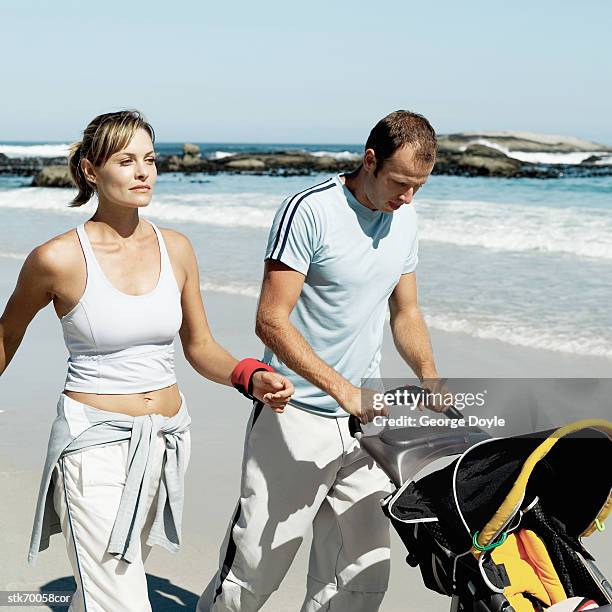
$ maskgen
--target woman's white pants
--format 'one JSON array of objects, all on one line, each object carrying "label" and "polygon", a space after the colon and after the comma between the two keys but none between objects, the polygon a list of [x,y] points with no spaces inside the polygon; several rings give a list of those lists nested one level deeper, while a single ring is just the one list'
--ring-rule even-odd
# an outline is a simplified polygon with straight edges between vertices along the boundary
[{"label": "woman's white pants", "polygon": [[145,544],[146,536],[155,517],[155,503],[161,474],[165,445],[164,435],[159,433],[155,444],[151,446],[152,458],[152,473],[148,495],[142,497],[146,503],[147,517],[141,532],[140,553],[133,563],[118,560],[106,551],[124,487],[127,471],[129,441],[88,449],[62,457],[54,470],[54,506],[59,516],[77,586],[68,612],[150,612],[144,563],[151,549]]}]

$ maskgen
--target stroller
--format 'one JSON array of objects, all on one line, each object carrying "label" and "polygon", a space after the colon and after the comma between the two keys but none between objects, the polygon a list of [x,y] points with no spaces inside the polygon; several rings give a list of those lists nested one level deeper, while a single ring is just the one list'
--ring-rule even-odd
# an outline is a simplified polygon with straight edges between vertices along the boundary
[{"label": "stroller", "polygon": [[[416,428],[386,429],[376,435],[365,435],[358,420],[351,416],[351,432],[390,478],[397,489],[382,501],[382,508],[408,549],[407,564],[420,568],[425,587],[452,598],[450,612],[523,612],[597,610],[612,612],[612,587],[581,542],[581,538],[604,529],[604,520],[612,508],[612,422],[598,419],[585,420],[553,430],[505,438],[493,438],[478,428],[436,427],[435,437]],[[413,482],[412,477],[435,460],[459,454],[453,462]],[[415,398],[426,391],[417,387],[403,387]],[[452,419],[464,417],[452,406],[444,415]]]}]

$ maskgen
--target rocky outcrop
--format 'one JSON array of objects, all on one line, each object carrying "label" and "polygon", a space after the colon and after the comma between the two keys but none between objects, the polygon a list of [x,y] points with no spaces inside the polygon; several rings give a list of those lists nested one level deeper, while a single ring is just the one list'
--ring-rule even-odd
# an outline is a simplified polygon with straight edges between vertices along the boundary
[{"label": "rocky outcrop", "polygon": [[52,165],[44,168],[35,175],[31,186],[46,187],[74,187],[67,165]]},{"label": "rocky outcrop", "polygon": [[584,159],[581,163],[581,165],[584,165],[595,164],[599,162],[603,159],[603,157],[599,155],[592,155]]},{"label": "rocky outcrop", "polygon": [[183,165],[188,167],[192,166],[196,166],[200,164],[202,160],[201,159],[200,147],[195,144],[187,143],[183,145],[183,155],[181,160]]},{"label": "rocky outcrop", "polygon": [[34,176],[45,167],[56,165],[63,165],[67,163],[66,158],[39,158],[35,157],[19,158],[11,158],[3,154],[0,157],[0,174],[5,175],[28,176]]},{"label": "rocky outcrop", "polygon": [[173,155],[168,157],[158,156],[157,161],[158,172],[162,173],[167,172],[190,173],[196,173],[200,172],[207,173],[212,173],[215,169],[214,165],[205,159],[191,155],[185,155],[181,156]]},{"label": "rocky outcrop", "polygon": [[189,157],[200,158],[201,154],[199,145],[190,143],[185,143],[183,146],[183,157]]},{"label": "rocky outcrop", "polygon": [[[612,175],[612,166],[596,163],[612,152],[612,147],[575,138],[516,132],[467,132],[439,136],[438,159],[432,173],[445,175],[552,178],[568,176],[576,177]],[[358,164],[360,159],[338,159],[330,155],[313,155],[300,150],[290,150],[275,152],[249,152],[212,159],[202,157],[199,145],[187,143],[182,146],[182,155],[158,156],[157,166],[160,173],[171,172],[190,174],[214,174],[218,173],[279,175],[283,176],[312,174],[317,172],[332,173],[353,170]],[[36,176],[32,185],[57,186],[71,186],[65,158],[28,158],[14,159],[0,153],[0,173],[24,176]],[[513,157],[512,151],[552,153],[580,152],[592,154],[580,164],[540,164],[524,162]]]},{"label": "rocky outcrop", "polygon": [[514,151],[549,153],[590,152],[612,152],[612,147],[598,143],[568,136],[532,133],[519,131],[486,131],[482,132],[464,132],[445,135],[440,135],[438,141],[441,150],[460,151],[471,145],[478,144],[502,148],[510,154]]},{"label": "rocky outcrop", "polygon": [[227,169],[243,171],[262,171],[266,169],[266,163],[261,159],[246,157],[248,158],[236,159],[231,159],[224,164],[224,167]]},{"label": "rocky outcrop", "polygon": [[174,155],[166,157],[158,156],[157,166],[159,172],[172,172],[189,173],[202,172],[209,173],[213,169],[208,160],[202,159],[199,145],[188,143],[183,144],[183,156]]},{"label": "rocky outcrop", "polygon": [[536,178],[540,179],[557,178],[580,178],[598,176],[612,176],[612,166],[606,165],[582,164],[578,165],[558,164],[539,164],[522,162],[502,154],[498,156],[477,154],[469,148],[462,152],[451,152],[443,150],[439,152],[432,174],[472,177],[479,176],[514,178]]},{"label": "rocky outcrop", "polygon": [[481,145],[470,145],[462,151],[440,148],[433,174],[446,174],[466,176],[494,176],[511,177],[520,176],[524,166],[522,162],[511,158],[497,149]]},{"label": "rocky outcrop", "polygon": [[358,161],[339,160],[330,156],[316,156],[299,152],[281,152],[277,153],[260,154],[247,156],[243,155],[225,158],[216,161],[220,171],[234,170],[238,169],[275,174],[289,175],[294,174],[309,174],[313,172],[335,172],[351,170],[358,166]]},{"label": "rocky outcrop", "polygon": [[314,172],[334,172],[352,170],[359,162],[353,161],[338,160],[330,156],[316,156],[301,152],[288,151],[284,152],[242,154],[229,156],[218,159],[195,158],[185,154],[181,157],[175,155],[158,161],[159,172],[205,173],[209,174],[222,173],[289,175],[310,174]]}]

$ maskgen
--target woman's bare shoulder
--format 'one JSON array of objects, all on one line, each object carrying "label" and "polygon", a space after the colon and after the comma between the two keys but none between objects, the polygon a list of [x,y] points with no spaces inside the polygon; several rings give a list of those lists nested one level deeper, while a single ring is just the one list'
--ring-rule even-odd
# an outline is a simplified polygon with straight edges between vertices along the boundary
[{"label": "woman's bare shoulder", "polygon": [[164,228],[158,227],[162,234],[169,253],[171,257],[176,257],[180,259],[190,258],[193,254],[193,247],[191,242],[187,236],[179,231],[169,228]]},{"label": "woman's bare shoulder", "polygon": [[55,275],[60,274],[65,274],[81,264],[83,257],[79,239],[75,230],[71,229],[50,239],[33,249],[27,257],[26,262],[29,266],[37,271]]},{"label": "woman's bare shoulder", "polygon": [[158,229],[162,232],[163,237],[166,242],[170,241],[176,245],[189,245],[191,244],[188,237],[184,234],[172,228],[160,227],[158,225]]}]

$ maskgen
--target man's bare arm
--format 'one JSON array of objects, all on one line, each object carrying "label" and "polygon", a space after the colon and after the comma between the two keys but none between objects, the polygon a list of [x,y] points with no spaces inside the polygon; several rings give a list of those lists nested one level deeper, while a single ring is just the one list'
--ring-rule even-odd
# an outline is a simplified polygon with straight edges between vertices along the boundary
[{"label": "man's bare arm", "polygon": [[300,295],[304,281],[304,275],[279,262],[267,261],[265,269],[256,322],[256,334],[275,354],[283,362],[292,370],[334,398],[346,411],[361,417],[360,398],[361,391],[316,355],[311,346],[290,321],[289,317]]},{"label": "man's bare arm", "polygon": [[416,275],[413,273],[402,275],[389,300],[391,328],[395,346],[402,357],[421,381],[439,378],[435,362],[431,343],[426,323],[418,305],[417,294]]}]

